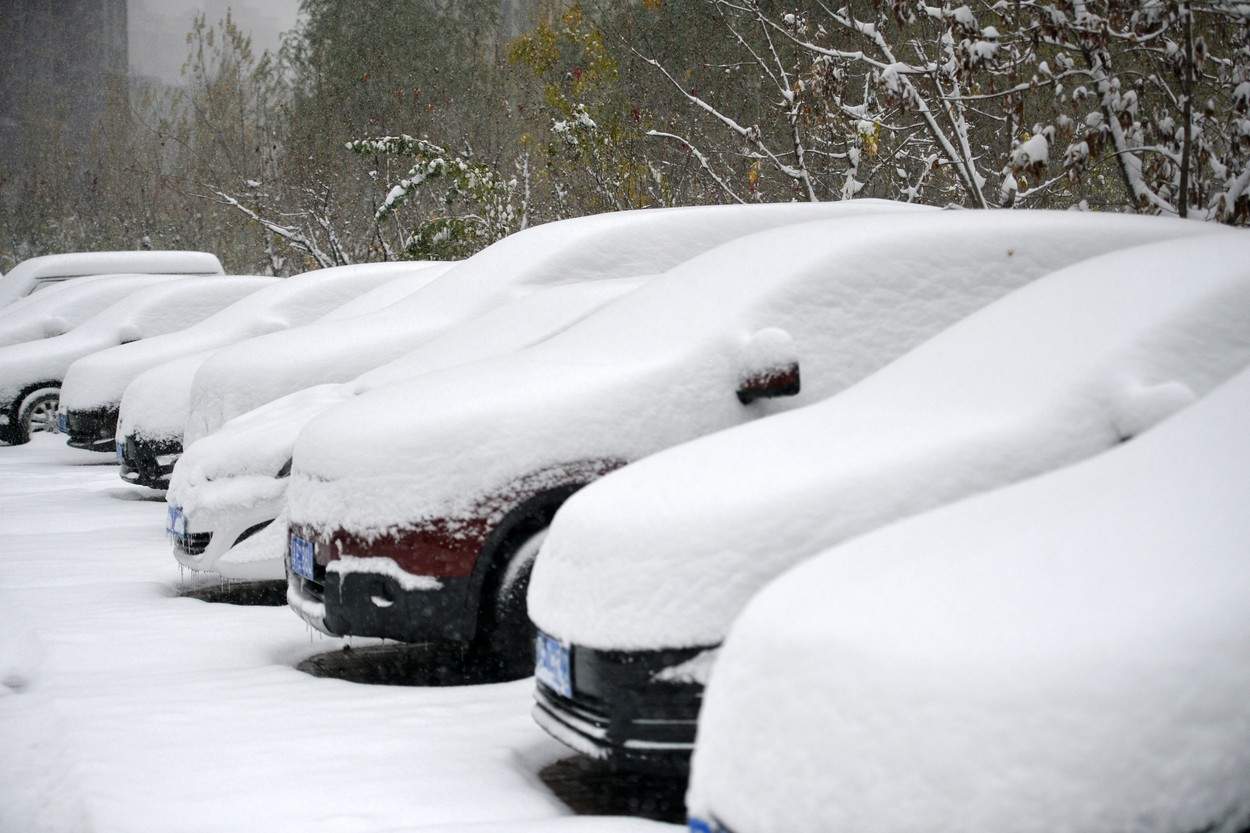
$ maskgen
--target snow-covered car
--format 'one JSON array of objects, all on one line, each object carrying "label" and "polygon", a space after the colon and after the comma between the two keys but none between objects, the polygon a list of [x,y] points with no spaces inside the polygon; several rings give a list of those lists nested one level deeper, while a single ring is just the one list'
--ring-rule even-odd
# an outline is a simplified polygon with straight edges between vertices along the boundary
[{"label": "snow-covered car", "polygon": [[143,288],[122,299],[61,336],[0,347],[0,439],[15,445],[28,441],[31,431],[57,430],[57,406],[63,380],[71,367],[83,357],[121,345],[137,347],[197,323],[226,306],[268,285],[272,279],[251,277],[217,276],[210,278],[184,278]]},{"label": "snow-covered car", "polygon": [[[309,329],[317,334],[317,340],[303,342],[314,352],[318,343],[340,349],[351,349],[360,322],[374,319],[372,314],[387,308],[422,289],[452,265],[444,262],[408,262],[383,263],[340,268],[338,275],[354,274],[359,279],[365,271],[385,282],[337,307],[310,323],[222,346],[215,346],[173,359],[139,373],[124,389],[118,409],[115,439],[122,480],[150,488],[164,490],[174,465],[182,451],[194,380],[199,369],[220,351],[243,356],[245,361],[264,363],[268,351],[282,343],[273,337],[295,336]],[[301,362],[298,353],[289,358],[294,366]]]},{"label": "snow-covered car", "polygon": [[699,727],[688,800],[692,831],[856,830],[865,833],[1037,833],[1060,830],[1178,833],[1245,830],[1250,818],[1250,561],[1246,555],[1250,532],[1250,432],[1250,373],[1242,373],[1137,439],[1065,469],[913,517],[827,551],[783,575],[753,598],[731,629],[709,683]]},{"label": "snow-covered car", "polygon": [[[214,357],[195,377],[198,405],[187,420],[187,439],[202,437],[239,409],[322,378],[341,378],[351,370],[374,367],[416,344],[423,345],[392,364],[360,376],[350,385],[320,385],[290,395],[242,421],[242,427],[203,447],[170,492],[170,530],[178,560],[194,569],[213,569],[230,578],[281,578],[285,539],[277,529],[251,537],[280,511],[292,447],[299,430],[319,413],[362,392],[431,371],[512,352],[544,339],[636,285],[641,269],[663,270],[735,237],[762,229],[825,217],[888,211],[916,211],[912,206],[868,200],[842,204],[727,206],[621,212],[542,225],[509,237],[469,259],[432,286],[382,314],[358,321],[347,345],[331,344],[332,336],[315,328],[283,341],[268,339],[268,348]],[[160,432],[150,417],[122,429],[128,434],[152,436]],[[253,366],[248,357],[260,352],[274,359],[268,366]],[[248,545],[232,552],[234,544],[245,539]],[[124,465],[122,477],[138,477]]]},{"label": "snow-covered car", "polygon": [[1151,244],[1092,258],[1052,273],[975,313],[849,390],[824,402],[677,446],[610,475],[574,496],[558,513],[536,563],[530,587],[529,614],[539,630],[535,717],[551,734],[586,754],[635,765],[682,769],[688,762],[703,685],[730,624],[760,586],[813,554],[902,517],[1073,463],[1125,441],[1250,365],[1250,241],[1236,234]]},{"label": "snow-covered car", "polygon": [[615,278],[568,284],[541,290],[486,313],[437,336],[405,356],[366,373],[349,383],[320,385],[295,392],[231,420],[215,432],[191,444],[175,465],[167,496],[174,555],[183,566],[237,580],[283,580],[288,525],[283,521],[256,535],[282,513],[293,447],[301,429],[323,412],[362,393],[432,372],[519,350],[564,329],[605,304],[640,286],[645,278]]},{"label": "snow-covered car", "polygon": [[114,453],[118,409],[126,386],[140,373],[164,362],[310,322],[381,284],[397,278],[394,270],[377,270],[373,264],[317,270],[284,279],[271,279],[270,284],[186,329],[137,344],[128,344],[93,354],[75,363],[66,375],[59,410],[60,420],[72,446],[95,451]]},{"label": "snow-covered car", "polygon": [[570,494],[608,471],[680,442],[827,397],[864,377],[976,309],[1043,274],[1085,257],[1150,240],[1215,233],[1199,224],[1128,216],[1080,216],[1064,212],[921,212],[835,219],[771,230],[732,241],[679,266],[545,342],[511,356],[444,371],[358,397],[311,422],[297,439],[287,496],[291,530],[288,599],[299,616],[331,633],[461,642],[501,662],[511,674],[532,671],[532,631],[524,606],[530,565],[553,514]]},{"label": "snow-covered car", "polygon": [[140,274],[219,275],[224,271],[217,257],[208,253],[188,251],[113,251],[109,252],[69,253],[36,257],[22,261],[0,279],[0,310],[19,299],[64,281],[92,275],[109,274]]},{"label": "snow-covered car", "polygon": [[147,286],[183,278],[178,275],[137,274],[89,276],[61,283],[20,299],[0,310],[0,347],[62,335],[132,293]]},{"label": "snow-covered car", "polygon": [[187,422],[187,442],[194,442],[230,419],[285,394],[320,383],[344,381],[402,355],[450,327],[538,289],[569,282],[656,274],[716,245],[748,233],[787,224],[866,211],[915,211],[917,207],[884,201],[869,200],[850,203],[794,203],[639,210],[595,215],[536,226],[505,238],[456,266],[435,284],[397,307],[332,334],[326,327],[272,336],[250,348],[223,350],[201,368],[194,383],[192,409]]}]

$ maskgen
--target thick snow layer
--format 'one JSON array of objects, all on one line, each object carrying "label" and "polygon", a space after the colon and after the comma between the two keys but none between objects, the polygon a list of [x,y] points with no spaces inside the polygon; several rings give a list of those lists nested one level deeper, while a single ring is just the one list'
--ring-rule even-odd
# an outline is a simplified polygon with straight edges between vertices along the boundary
[{"label": "thick snow layer", "polygon": [[1250,572],[1249,539],[1250,373],[1244,373],[1140,438],[1069,468],[933,511],[828,551],[785,575],[756,596],[734,625],[711,677],[699,725],[690,795],[691,811],[742,832],[795,829],[947,833],[1051,833],[1056,830],[1233,833],[1250,822]]},{"label": "thick snow layer", "polygon": [[[166,499],[183,509],[192,532],[212,531],[229,543],[253,524],[275,516],[280,510],[288,480],[275,477],[290,458],[299,431],[320,413],[367,390],[400,382],[427,373],[513,352],[550,336],[647,281],[646,277],[568,284],[538,291],[466,322],[429,341],[411,353],[344,384],[319,385],[290,394],[229,421],[218,431],[190,445],[175,467]],[[245,541],[246,553],[236,558],[217,539],[190,567],[215,570],[232,578],[283,578],[286,536],[264,535]],[[127,392],[121,413],[124,421],[140,380],[136,381]],[[143,433],[156,430],[145,424]],[[150,388],[155,396],[159,384]]]},{"label": "thick snow layer", "polygon": [[358,296],[322,316],[318,321],[335,321],[373,313],[386,308],[418,291],[452,267],[456,263],[436,261],[400,261],[359,265],[354,268],[381,275],[394,274],[394,279]]},{"label": "thick snow layer", "polygon": [[135,348],[169,337],[186,327],[202,321],[228,304],[267,285],[273,279],[223,276],[207,278],[184,278],[140,289],[102,311],[63,335],[0,348],[0,402],[7,402],[32,385],[57,382],[66,378],[72,365],[83,357],[121,345]]},{"label": "thick snow layer", "polygon": [[[1209,226],[1154,218],[1038,212],[947,212],[836,219],[767,231],[729,243],[681,265],[553,338],[508,358],[485,361],[372,392],[333,409],[307,426],[297,442],[288,499],[292,522],[345,528],[367,535],[436,518],[481,517],[483,499],[504,510],[514,486],[523,476],[550,485],[567,482],[566,466],[582,472],[587,462],[629,461],[701,435],[827,397],[859,380],[971,312],[1047,272],[1089,256],[1145,241],[1213,233]],[[764,328],[781,328],[792,337],[801,361],[802,394],[741,405],[736,396],[745,346]]]},{"label": "thick snow layer", "polygon": [[[121,400],[117,437],[135,435],[151,440],[182,440],[188,417],[195,375],[205,362],[219,350],[234,349],[234,353],[255,356],[268,343],[262,339],[246,339],[228,348],[214,347],[158,365],[138,375],[126,388]],[[444,271],[450,265],[437,262],[405,262],[360,265],[337,270],[337,276],[387,281],[333,309],[305,327],[315,327],[321,322],[362,316],[393,304],[398,299],[413,294]],[[289,332],[300,332],[304,327],[296,327]]]},{"label": "thick snow layer", "polygon": [[85,277],[53,285],[39,292],[20,299],[0,310],[0,347],[62,335],[113,304],[144,287],[179,279],[183,276],[167,275],[102,275]]},{"label": "thick snow layer", "polygon": [[310,322],[365,292],[398,278],[390,269],[377,270],[365,265],[316,270],[281,280],[270,279],[273,283],[185,330],[138,345],[127,345],[94,355],[79,363],[67,377],[61,396],[62,408],[94,408],[119,403],[127,385],[141,372],[167,361]]},{"label": "thick snow layer", "polygon": [[150,440],[169,440],[181,438],[185,424],[189,398],[195,373],[218,348],[211,348],[161,363],[140,373],[126,386],[120,404],[116,436],[120,440],[131,434]]},{"label": "thick snow layer", "polygon": [[782,204],[653,209],[590,216],[536,226],[507,237],[456,266],[423,291],[377,315],[269,337],[248,348],[225,351],[208,361],[197,375],[186,437],[191,442],[213,431],[229,419],[286,394],[315,384],[345,381],[409,351],[435,335],[488,310],[541,288],[568,283],[657,273],[725,241],[759,229],[830,216],[843,216],[876,211],[913,212],[907,205],[879,201],[834,204]]},{"label": "thick snow layer", "polygon": [[573,497],[557,516],[531,580],[528,612],[541,629],[571,642],[607,650],[716,645],[748,599],[766,582],[811,554],[903,516],[1074,462],[1139,433],[1250,364],[1250,241],[1236,235],[1162,242],[1093,258],[1053,273],[970,316],[850,390],[821,403],[676,447],[612,474]]},{"label": "thick snow layer", "polygon": [[0,830],[17,833],[241,833],[400,833],[408,831],[451,833],[676,833],[683,828],[624,818],[573,817],[538,774],[567,753],[529,719],[532,681],[465,687],[370,686],[308,676],[293,667],[306,657],[343,644],[310,632],[283,608],[210,604],[178,596],[181,582],[163,533],[164,503],[141,500],[92,454],[68,449],[60,438],[38,434],[30,444],[0,454],[0,808]]},{"label": "thick snow layer", "polygon": [[39,281],[101,274],[150,273],[192,275],[215,275],[224,272],[216,256],[201,252],[179,251],[116,251],[112,252],[74,253],[41,256],[24,260],[0,279],[0,309],[30,293]]}]

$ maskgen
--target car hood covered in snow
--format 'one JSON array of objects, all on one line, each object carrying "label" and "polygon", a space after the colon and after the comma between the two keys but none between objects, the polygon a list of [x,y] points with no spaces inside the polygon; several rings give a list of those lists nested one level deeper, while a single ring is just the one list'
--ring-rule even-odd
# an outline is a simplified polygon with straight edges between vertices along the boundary
[{"label": "car hood covered in snow", "polygon": [[1243,373],[1138,439],[1071,467],[915,517],[824,553],[782,576],[753,599],[732,628],[703,701],[688,801],[692,813],[743,833],[792,829],[903,833],[1050,833],[1057,830],[1233,833],[1250,822],[1250,579],[1250,484],[1249,373]]},{"label": "car hood covered in snow", "polygon": [[62,335],[113,304],[144,287],[181,279],[186,276],[169,275],[135,274],[89,276],[51,286],[39,292],[20,299],[0,310],[0,347]]},{"label": "car hood covered in snow", "polygon": [[61,409],[87,409],[118,404],[128,384],[141,372],[162,363],[194,353],[231,344],[241,340],[310,322],[376,286],[396,278],[395,274],[374,272],[366,265],[317,270],[281,280],[269,278],[270,284],[187,329],[142,344],[126,345],[94,355],[81,362],[67,375],[61,398]]},{"label": "car hood covered in snow", "polygon": [[202,321],[224,306],[269,284],[270,278],[222,276],[209,278],[184,278],[140,289],[87,320],[64,335],[0,348],[0,401],[7,401],[31,384],[61,380],[75,361],[85,356],[120,345],[137,348]]},{"label": "car hood covered in snow", "polygon": [[8,273],[0,277],[0,309],[29,293],[39,279],[109,274],[125,274],[146,273],[190,275],[215,275],[223,273],[222,267],[216,256],[207,253],[187,251],[116,251],[110,252],[72,253],[41,256],[22,261]]},{"label": "car hood covered in snow", "polygon": [[[828,396],[867,375],[960,318],[1034,278],[1087,256],[1150,240],[1212,232],[1200,224],[1125,216],[1081,216],[1060,212],[935,212],[923,214],[837,219],[773,230],[733,241],[681,265],[561,334],[512,357],[483,362],[370,393],[333,409],[307,426],[297,442],[288,501],[292,522],[370,535],[439,519],[443,522],[490,516],[482,502],[504,503],[521,478],[565,482],[706,433]],[[735,395],[745,367],[752,366],[761,334],[786,329],[801,369],[801,395],[741,405]]]},{"label": "car hood covered in snow", "polygon": [[330,342],[342,346],[345,340],[350,343],[351,331],[344,332],[342,322],[353,323],[357,319],[367,319],[373,314],[418,291],[443,272],[449,264],[438,262],[396,262],[355,266],[339,271],[340,276],[351,275],[355,281],[365,277],[382,283],[334,308],[311,323],[278,332],[246,339],[223,347],[214,346],[158,365],[137,375],[126,387],[121,400],[117,434],[118,440],[130,435],[154,441],[182,441],[187,423],[196,375],[206,362],[219,353],[253,358],[256,362],[270,350],[279,349],[282,342],[273,340],[297,336],[307,329],[316,333],[322,343]]},{"label": "car hood covered in snow", "polygon": [[227,420],[275,398],[314,384],[347,380],[411,350],[434,335],[483,312],[541,288],[573,282],[651,274],[665,270],[711,247],[753,231],[807,220],[877,211],[913,212],[920,208],[886,201],[858,201],[854,203],[782,204],[651,209],[596,215],[540,225],[509,236],[455,266],[433,285],[378,315],[270,337],[251,348],[226,351],[206,362],[195,380],[186,438],[189,443],[213,431]]},{"label": "car hood covered in snow", "polygon": [[536,292],[450,329],[402,357],[370,371],[347,383],[318,385],[297,391],[230,420],[215,432],[189,445],[174,470],[167,499],[189,511],[204,507],[194,495],[196,489],[211,488],[208,484],[246,475],[273,475],[289,461],[298,432],[319,414],[372,389],[381,388],[437,371],[520,350],[565,328],[609,302],[640,287],[648,278],[625,278],[564,285]]},{"label": "car hood covered in snow", "polygon": [[1135,435],[1250,364],[1250,242],[1237,234],[1153,244],[1093,258],[1047,276],[978,312],[839,396],[791,413],[713,435],[642,460],[571,497],[553,524],[531,578],[529,612],[536,625],[553,636],[598,649],[654,649],[718,644],[738,612],[759,587],[805,557],[897,518],[1077,461]]}]

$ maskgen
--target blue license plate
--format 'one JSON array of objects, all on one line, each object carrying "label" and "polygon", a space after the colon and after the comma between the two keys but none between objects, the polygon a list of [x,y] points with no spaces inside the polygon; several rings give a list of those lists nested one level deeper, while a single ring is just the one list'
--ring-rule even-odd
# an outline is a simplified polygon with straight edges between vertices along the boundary
[{"label": "blue license plate", "polygon": [[569,646],[545,634],[538,633],[535,642],[535,678],[554,691],[568,698],[572,697],[570,651]]},{"label": "blue license plate", "polygon": [[57,429],[59,433],[68,434],[68,420],[67,413],[63,412],[58,412],[57,417]]},{"label": "blue license plate", "polygon": [[296,535],[292,535],[290,539],[289,557],[291,572],[308,580],[314,579],[314,550],[313,543]]},{"label": "blue license plate", "polygon": [[167,534],[172,537],[180,538],[185,537],[186,531],[186,520],[185,515],[179,506],[170,505],[167,511]]}]

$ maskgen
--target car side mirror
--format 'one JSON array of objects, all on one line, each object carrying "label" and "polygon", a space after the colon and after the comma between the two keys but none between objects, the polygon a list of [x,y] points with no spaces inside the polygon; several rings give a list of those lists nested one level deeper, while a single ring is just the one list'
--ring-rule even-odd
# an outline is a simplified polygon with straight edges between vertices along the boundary
[{"label": "car side mirror", "polygon": [[737,397],[744,406],[758,399],[793,396],[800,393],[801,383],[797,351],[792,338],[787,332],[778,328],[765,328],[754,333],[743,347],[739,365]]}]

